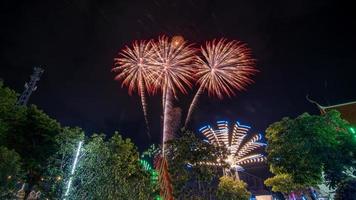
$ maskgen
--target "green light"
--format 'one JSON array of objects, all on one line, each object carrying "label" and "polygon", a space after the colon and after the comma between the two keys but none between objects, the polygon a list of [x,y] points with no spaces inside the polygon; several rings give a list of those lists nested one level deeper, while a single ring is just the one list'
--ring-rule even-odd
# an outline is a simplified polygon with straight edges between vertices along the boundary
[{"label": "green light", "polygon": [[140,159],[139,161],[140,163],[146,171],[149,171],[153,169],[151,165],[150,166],[150,162],[149,164],[146,160]]},{"label": "green light", "polygon": [[351,127],[349,128],[351,133],[354,134],[356,133],[355,128]]},{"label": "green light", "polygon": [[155,200],[163,200],[162,197],[158,196],[156,196]]}]

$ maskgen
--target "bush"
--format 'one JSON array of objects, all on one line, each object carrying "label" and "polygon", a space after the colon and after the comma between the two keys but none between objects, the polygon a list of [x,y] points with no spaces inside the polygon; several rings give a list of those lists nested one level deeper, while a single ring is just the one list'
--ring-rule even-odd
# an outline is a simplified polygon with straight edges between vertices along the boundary
[{"label": "bush", "polygon": [[220,178],[219,186],[218,184],[217,196],[219,200],[248,200],[251,194],[247,189],[247,185],[245,182],[238,180],[234,180],[232,177],[224,176]]}]

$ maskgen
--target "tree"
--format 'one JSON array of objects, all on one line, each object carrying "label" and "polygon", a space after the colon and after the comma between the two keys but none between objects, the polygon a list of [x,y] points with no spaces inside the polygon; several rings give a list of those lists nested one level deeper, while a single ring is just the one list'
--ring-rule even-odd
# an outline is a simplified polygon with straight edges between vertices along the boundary
[{"label": "tree", "polygon": [[[223,161],[224,149],[218,148],[198,138],[192,133],[188,131],[182,130],[181,136],[168,142],[168,154],[169,172],[172,180],[174,196],[178,199],[184,199],[188,198],[199,199],[199,198],[208,199],[215,194],[216,187],[217,183],[216,179],[219,175],[219,167],[207,165],[203,163],[215,163],[220,157]],[[222,169],[222,165],[220,169]]]},{"label": "tree", "polygon": [[[60,124],[34,105],[28,107],[16,105],[18,95],[12,90],[3,86],[3,82],[0,82],[0,141],[1,151],[0,166],[7,170],[2,171],[7,182],[3,182],[1,178],[1,193],[5,187],[9,188],[9,180],[15,180],[15,176],[21,159],[21,166],[23,167],[25,174],[24,180],[29,186],[26,192],[34,188],[38,188],[43,193],[42,197],[52,199],[62,199],[63,191],[70,177],[69,172],[71,169],[74,157],[74,152],[79,142],[84,140],[84,132],[79,128],[60,127]],[[123,139],[116,133],[106,142],[104,135],[95,135],[90,139],[85,141],[78,168],[73,184],[74,187],[69,198],[74,199],[139,199],[152,199],[153,187],[150,183],[150,177],[148,173],[143,170],[139,162],[139,158],[137,150],[133,143],[128,139]],[[15,174],[9,179],[8,175],[5,177],[6,174]],[[7,165],[13,168],[7,169]],[[11,188],[9,195],[13,193]]]},{"label": "tree", "polygon": [[266,186],[272,187],[272,191],[275,192],[280,192],[286,197],[293,191],[299,191],[304,189],[309,186],[301,185],[300,185],[294,182],[292,176],[288,174],[278,174],[273,177],[266,179],[264,183],[265,183]]},{"label": "tree", "polygon": [[46,171],[43,176],[44,181],[41,182],[41,188],[43,192],[42,196],[44,196],[50,199],[61,199],[65,185],[65,182],[62,180],[68,180],[73,161],[75,158],[75,152],[80,141],[84,141],[85,133],[81,128],[77,127],[76,128],[64,127],[61,132],[61,133],[55,136],[55,145],[57,150],[48,160],[48,164],[46,168]]},{"label": "tree", "polygon": [[231,177],[227,176],[224,176],[220,178],[220,180],[217,191],[217,196],[219,200],[247,200],[249,199],[251,194],[247,189],[247,184],[244,182],[240,180],[235,180]]},{"label": "tree", "polygon": [[60,133],[61,128],[58,122],[50,117],[40,109],[33,105],[28,107],[16,105],[17,97],[18,95],[12,90],[6,87],[4,87],[2,82],[0,82],[0,145],[7,147],[8,149],[12,149],[19,154],[22,159],[23,169],[25,170],[26,176],[25,180],[29,185],[28,189],[30,189],[41,181],[41,177],[47,165],[48,159],[50,157],[57,151],[55,143],[55,136]]},{"label": "tree", "polygon": [[71,190],[69,199],[104,199],[111,200],[116,199],[139,200],[143,200],[152,199],[153,188],[150,182],[150,176],[142,167],[139,162],[139,155],[133,143],[128,139],[123,139],[117,132],[107,141],[105,141],[105,136],[94,134],[88,143],[84,145],[84,149],[80,158],[73,185],[73,190]]},{"label": "tree", "polygon": [[6,137],[7,135],[11,134],[11,130],[14,130],[18,124],[19,125],[24,119],[24,115],[25,109],[24,107],[15,106],[17,101],[17,93],[9,88],[4,86],[2,81],[0,79],[0,145],[5,145]]},{"label": "tree", "polygon": [[280,183],[281,178],[291,178],[287,183],[295,184],[294,188],[301,186],[315,186],[321,183],[322,179],[322,172],[324,171],[328,182],[330,186],[335,187],[348,175],[344,172],[349,168],[355,165],[356,142],[353,136],[348,130],[349,125],[345,120],[341,119],[340,114],[336,111],[331,111],[321,116],[315,116],[307,114],[303,114],[294,119],[284,118],[281,121],[271,124],[266,131],[266,137],[269,144],[267,147],[268,159],[271,171],[278,176],[268,182],[273,187],[275,183]]},{"label": "tree", "polygon": [[20,157],[15,151],[7,149],[6,147],[0,146],[0,199],[12,199],[13,196],[12,196],[15,192],[17,182],[21,180],[23,173],[22,175],[21,161]]},{"label": "tree", "polygon": [[20,177],[21,165],[21,158],[19,154],[13,150],[6,147],[6,139],[11,129],[14,129],[14,124],[15,126],[19,120],[23,117],[23,113],[24,109],[19,108],[15,107],[17,99],[17,95],[14,91],[9,88],[5,87],[1,79],[0,82],[0,199],[10,199],[12,193],[15,188],[15,184]]},{"label": "tree", "polygon": [[158,156],[160,152],[160,148],[154,144],[153,143],[150,147],[143,152],[142,153],[140,157],[140,163],[143,167],[145,171],[147,171],[150,175],[150,180],[153,191],[152,192],[152,196],[153,194],[155,200],[159,200],[161,198],[160,195],[159,173],[155,168],[154,165],[156,156]]},{"label": "tree", "polygon": [[39,184],[48,162],[48,158],[49,158],[58,150],[56,146],[55,140],[55,136],[60,133],[60,127],[59,123],[55,120],[51,118],[46,114],[35,106],[31,105],[30,107],[26,108],[25,117],[18,125],[9,131],[9,133],[6,138],[7,147],[13,149],[20,154],[23,159],[23,163],[24,167],[27,171],[27,182],[30,190],[33,186]]}]

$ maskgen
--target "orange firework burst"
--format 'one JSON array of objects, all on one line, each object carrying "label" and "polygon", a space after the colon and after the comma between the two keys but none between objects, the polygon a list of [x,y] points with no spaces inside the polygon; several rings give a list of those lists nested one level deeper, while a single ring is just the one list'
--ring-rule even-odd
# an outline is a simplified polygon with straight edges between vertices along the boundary
[{"label": "orange firework burst", "polygon": [[114,66],[113,71],[118,73],[115,79],[122,81],[122,86],[128,87],[128,91],[130,95],[137,91],[141,99],[146,125],[149,131],[148,124],[147,102],[146,91],[149,93],[153,93],[152,85],[154,77],[153,68],[150,66],[149,61],[153,53],[152,46],[152,42],[140,41],[135,41],[132,46],[132,48],[128,47],[128,46],[120,52],[118,57],[114,59],[115,63],[115,68]]},{"label": "orange firework burst", "polygon": [[254,67],[254,61],[251,57],[250,49],[246,47],[246,45],[237,41],[233,41],[227,42],[225,38],[218,40],[214,40],[206,43],[205,47],[201,47],[202,57],[196,56],[195,63],[195,74],[197,78],[197,83],[199,88],[190,106],[186,120],[185,125],[187,125],[190,119],[193,109],[197,103],[199,96],[207,89],[209,96],[215,96],[222,100],[225,96],[230,97],[236,94],[234,90],[244,90],[245,86],[253,82],[250,77],[257,71]]},{"label": "orange firework burst", "polygon": [[169,117],[171,116],[169,114],[172,110],[172,101],[173,96],[176,97],[178,92],[187,93],[187,87],[192,87],[193,75],[193,71],[192,64],[195,54],[196,50],[189,45],[179,36],[179,40],[169,40],[169,38],[165,36],[161,36],[157,41],[152,43],[152,48],[154,52],[150,63],[155,69],[155,80],[154,85],[156,90],[162,90],[163,116],[163,148],[164,150],[165,143],[174,132],[168,123],[170,121]]},{"label": "orange firework burst", "polygon": [[194,58],[196,50],[192,46],[187,44],[181,37],[173,37],[178,38],[170,41],[168,37],[162,35],[157,41],[152,44],[154,53],[151,60],[151,65],[156,67],[155,89],[161,89],[164,93],[167,89],[172,91],[175,97],[179,91],[185,94],[187,93],[187,87],[192,87],[193,75],[192,77],[193,71],[192,62]]},{"label": "orange firework burst", "polygon": [[251,57],[250,49],[240,42],[234,41],[227,42],[225,39],[220,39],[217,43],[216,40],[206,43],[206,48],[202,47],[201,50],[203,57],[196,57],[196,74],[198,78],[197,82],[203,90],[207,90],[209,95],[216,96],[221,99],[225,96],[231,97],[236,94],[234,90],[243,90],[247,84],[252,83],[251,75],[255,74],[256,70],[253,66],[255,61]]}]

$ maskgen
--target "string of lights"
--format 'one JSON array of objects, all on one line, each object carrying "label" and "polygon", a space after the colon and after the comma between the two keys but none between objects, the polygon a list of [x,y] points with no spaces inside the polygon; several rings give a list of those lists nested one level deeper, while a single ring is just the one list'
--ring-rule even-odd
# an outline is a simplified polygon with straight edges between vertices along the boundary
[{"label": "string of lights", "polygon": [[[206,137],[206,141],[216,146],[225,147],[227,151],[226,159],[223,161],[228,164],[231,169],[243,170],[243,165],[254,163],[258,163],[265,162],[267,157],[262,154],[253,153],[256,149],[260,148],[266,145],[265,143],[261,142],[262,136],[261,134],[248,135],[251,128],[252,127],[245,125],[240,124],[237,120],[232,126],[232,128],[230,131],[229,121],[217,121],[217,128],[215,129],[208,125],[202,127],[198,130]],[[214,163],[199,163],[212,166],[222,166],[222,160],[218,160]]]},{"label": "string of lights", "polygon": [[69,180],[67,183],[66,189],[63,200],[66,200],[67,196],[68,197],[70,190],[72,184],[73,178],[76,168],[79,158],[80,153],[82,146],[83,142],[81,140],[78,145],[72,167]]}]

